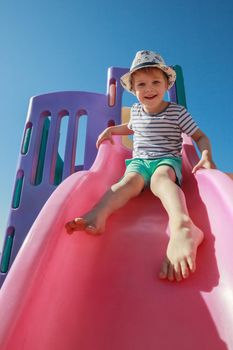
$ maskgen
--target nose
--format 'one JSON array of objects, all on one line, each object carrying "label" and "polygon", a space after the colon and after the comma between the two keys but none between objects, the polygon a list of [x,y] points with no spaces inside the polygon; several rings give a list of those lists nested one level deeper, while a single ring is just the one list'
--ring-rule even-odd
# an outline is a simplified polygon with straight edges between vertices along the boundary
[{"label": "nose", "polygon": [[146,92],[150,92],[153,91],[153,85],[151,84],[147,84],[146,87]]}]

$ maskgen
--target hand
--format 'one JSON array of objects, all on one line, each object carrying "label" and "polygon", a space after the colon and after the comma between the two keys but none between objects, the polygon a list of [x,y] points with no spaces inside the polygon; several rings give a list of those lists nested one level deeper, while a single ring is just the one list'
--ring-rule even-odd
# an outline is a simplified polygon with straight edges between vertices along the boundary
[{"label": "hand", "polygon": [[103,141],[108,140],[113,144],[114,144],[113,138],[112,135],[111,130],[110,128],[106,128],[98,137],[96,144],[96,146],[98,149],[100,145]]},{"label": "hand", "polygon": [[200,160],[194,167],[192,171],[192,173],[196,173],[197,170],[205,168],[206,169],[216,169],[216,167],[215,163],[211,160],[210,160],[204,155]]}]

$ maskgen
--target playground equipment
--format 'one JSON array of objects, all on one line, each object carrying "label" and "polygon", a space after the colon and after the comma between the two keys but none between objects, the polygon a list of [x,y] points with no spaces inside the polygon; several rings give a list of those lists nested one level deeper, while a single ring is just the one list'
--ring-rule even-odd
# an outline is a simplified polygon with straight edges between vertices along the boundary
[{"label": "playground equipment", "polygon": [[[169,283],[158,280],[157,275],[167,244],[167,216],[158,200],[147,191],[113,215],[108,221],[105,234],[96,238],[81,232],[68,236],[64,227],[65,222],[89,209],[123,173],[125,158],[130,157],[131,151],[123,145],[121,138],[116,137],[114,146],[107,142],[102,144],[96,157],[95,140],[100,131],[110,123],[118,123],[121,118],[121,101],[122,91],[118,79],[126,71],[118,68],[110,70],[107,95],[67,92],[36,97],[32,100],[24,134],[9,226],[7,231],[3,256],[8,257],[0,266],[6,267],[1,276],[5,277],[14,260],[0,293],[0,350],[25,349],[61,350],[65,349],[128,350],[208,349],[219,350],[233,349],[233,294],[232,234],[233,216],[233,181],[219,170],[200,170],[195,176],[190,173],[198,158],[191,140],[185,136],[183,147],[183,189],[186,195],[188,208],[194,221],[205,233],[206,239],[199,249],[196,273],[183,283]],[[86,145],[87,149],[83,164],[78,170],[74,158],[76,140],[78,132],[77,121],[82,114],[88,116]],[[65,155],[63,160],[57,153],[60,120],[68,114],[69,118],[68,134]],[[181,68],[176,66],[178,78],[176,86],[170,93],[170,99],[184,105],[185,101]],[[25,216],[25,231],[19,225]],[[32,204],[37,196],[39,204]],[[94,130],[90,132],[90,125],[95,125]]]},{"label": "playground equipment", "polygon": [[[116,124],[121,121],[121,102],[123,90],[118,84],[116,88],[116,83],[127,70],[122,68],[110,68],[108,72],[107,85],[107,95],[94,93],[80,92],[59,92],[33,97],[30,101],[20,152],[12,201],[5,237],[5,241],[0,266],[0,285],[2,284],[30,228],[47,199],[60,183],[64,179],[76,171],[89,169],[94,162],[97,152],[95,143],[100,132],[109,125]],[[82,117],[86,117],[86,131],[85,146],[83,150],[83,164],[79,165],[75,164],[76,149],[79,145],[80,131],[80,121]],[[61,124],[64,117],[68,117],[68,124],[64,160],[60,156],[58,150]]]}]

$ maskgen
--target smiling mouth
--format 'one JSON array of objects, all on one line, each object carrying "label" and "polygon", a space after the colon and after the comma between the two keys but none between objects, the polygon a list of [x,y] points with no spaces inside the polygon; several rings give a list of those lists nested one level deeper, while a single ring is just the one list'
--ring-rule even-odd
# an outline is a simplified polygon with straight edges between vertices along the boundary
[{"label": "smiling mouth", "polygon": [[154,96],[146,96],[145,99],[151,100],[155,98],[157,95],[152,95]]}]

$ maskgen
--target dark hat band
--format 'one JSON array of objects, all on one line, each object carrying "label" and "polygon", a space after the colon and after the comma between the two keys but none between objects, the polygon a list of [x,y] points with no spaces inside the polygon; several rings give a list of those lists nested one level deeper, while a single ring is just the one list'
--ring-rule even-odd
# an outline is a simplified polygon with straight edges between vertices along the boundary
[{"label": "dark hat band", "polygon": [[161,66],[161,64],[160,63],[150,62],[144,62],[146,63],[142,63],[136,66],[132,69],[132,71],[136,69],[142,68],[146,66],[153,66],[151,65],[156,66],[156,65]]}]

